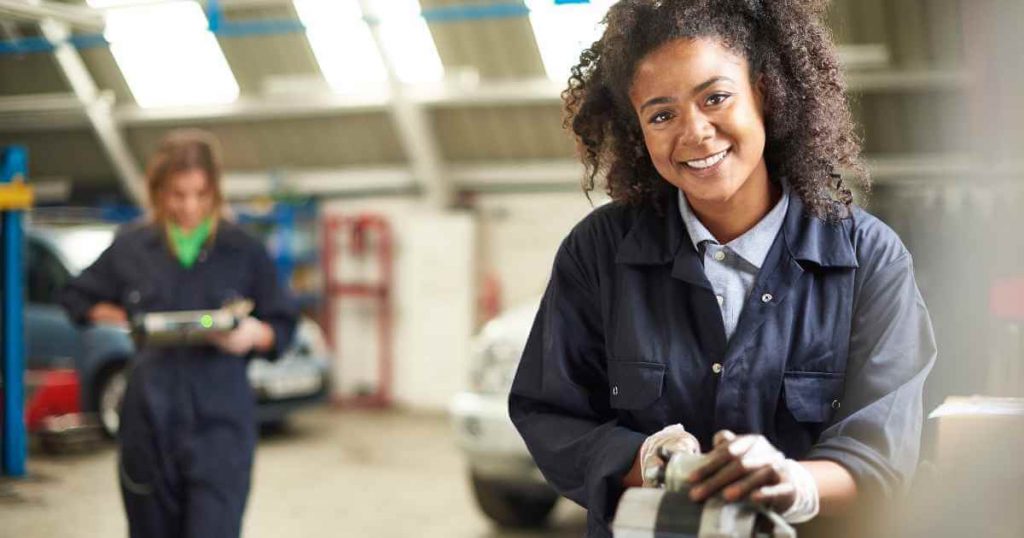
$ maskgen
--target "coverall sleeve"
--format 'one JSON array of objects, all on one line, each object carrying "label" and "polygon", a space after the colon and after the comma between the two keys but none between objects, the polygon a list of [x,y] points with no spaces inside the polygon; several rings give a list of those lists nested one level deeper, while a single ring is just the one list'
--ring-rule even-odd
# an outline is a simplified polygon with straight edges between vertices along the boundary
[{"label": "coverall sleeve", "polygon": [[510,416],[538,466],[550,484],[560,493],[588,509],[589,529],[607,528],[623,488],[621,484],[646,436],[619,425],[611,408],[602,331],[602,316],[594,278],[588,276],[580,264],[570,236],[562,245],[556,257],[552,275],[526,345],[512,388],[509,400]]},{"label": "coverall sleeve", "polygon": [[116,240],[98,257],[95,262],[66,284],[60,294],[59,301],[66,311],[70,319],[75,323],[80,325],[89,324],[88,314],[92,307],[100,302],[121,303],[122,286],[115,270],[115,250],[117,246]]},{"label": "coverall sleeve", "polygon": [[271,326],[275,334],[274,347],[263,356],[271,360],[275,360],[290,346],[294,336],[298,318],[298,312],[294,301],[287,289],[279,283],[276,268],[262,245],[258,245],[254,253],[255,282],[253,316]]},{"label": "coverall sleeve", "polygon": [[915,282],[911,255],[905,251],[901,256],[868,274],[855,297],[844,397],[834,423],[825,430],[806,458],[832,460],[850,471],[863,494],[889,497],[909,486],[918,462],[922,423],[922,393],[925,379],[936,358],[936,347],[929,314]]}]

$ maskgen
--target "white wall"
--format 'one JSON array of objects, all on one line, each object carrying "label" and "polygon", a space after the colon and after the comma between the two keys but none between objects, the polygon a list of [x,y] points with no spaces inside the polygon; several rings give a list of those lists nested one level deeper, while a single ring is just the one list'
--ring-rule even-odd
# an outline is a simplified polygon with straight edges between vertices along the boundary
[{"label": "white wall", "polygon": [[[498,276],[501,284],[504,307],[510,308],[540,296],[547,284],[557,248],[573,226],[592,210],[591,204],[581,192],[513,194],[494,194],[479,197],[478,204],[481,221],[481,262],[484,270],[493,270]],[[593,195],[594,205],[606,200],[603,196]]]},{"label": "white wall", "polygon": [[[396,404],[427,410],[443,410],[453,394],[465,387],[469,356],[469,340],[473,331],[475,258],[473,254],[475,219],[467,213],[439,212],[426,209],[416,200],[400,198],[331,201],[322,209],[325,215],[354,215],[369,213],[381,215],[390,221],[394,238],[394,276],[392,300],[393,318],[392,338],[393,362],[392,391]],[[343,400],[360,392],[374,389],[379,381],[377,311],[372,300],[345,298],[334,310],[334,326],[326,329],[335,333],[335,396]],[[376,279],[380,269],[373,263],[357,263],[350,258],[339,260],[345,280]]]},{"label": "white wall", "polygon": [[[355,215],[366,212],[382,215],[390,221],[394,233],[393,354],[393,393],[396,404],[424,410],[444,410],[453,394],[465,388],[468,377],[470,340],[476,328],[478,279],[482,271],[492,270],[500,282],[504,307],[509,308],[538,297],[546,287],[556,249],[570,229],[593,208],[582,193],[481,194],[474,212],[440,212],[423,207],[419,201],[409,198],[390,198],[332,201],[323,206],[324,215]],[[344,399],[365,390],[371,390],[379,383],[376,311],[372,301],[348,298],[336,309],[334,327],[324,328],[336,334],[335,396]],[[345,279],[376,278],[379,269],[372,263],[340,260]]]}]

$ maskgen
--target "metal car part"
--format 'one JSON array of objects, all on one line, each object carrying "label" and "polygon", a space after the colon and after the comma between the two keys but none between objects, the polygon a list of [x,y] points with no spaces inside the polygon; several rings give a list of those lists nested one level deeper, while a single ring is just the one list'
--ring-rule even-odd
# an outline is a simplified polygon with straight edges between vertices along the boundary
[{"label": "metal car part", "polygon": [[625,491],[618,505],[612,527],[614,538],[750,538],[755,537],[796,538],[796,531],[776,512],[748,501],[728,502],[717,496],[698,504],[690,500],[687,476],[703,463],[704,456],[681,452],[663,451],[663,458],[667,455],[667,465],[648,476],[659,488],[630,488]]}]

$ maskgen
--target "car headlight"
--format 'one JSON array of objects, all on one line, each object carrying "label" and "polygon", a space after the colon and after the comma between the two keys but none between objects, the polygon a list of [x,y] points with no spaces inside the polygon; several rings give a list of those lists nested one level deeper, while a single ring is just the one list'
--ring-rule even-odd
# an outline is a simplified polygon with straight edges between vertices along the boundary
[{"label": "car headlight", "polygon": [[298,326],[296,338],[300,340],[304,345],[308,346],[307,353],[317,358],[328,359],[331,354],[322,330],[318,324],[306,318],[302,318]]},{"label": "car headlight", "polygon": [[508,394],[522,353],[522,347],[512,342],[499,340],[488,342],[478,345],[474,353],[473,365],[470,371],[470,389],[474,392],[485,394]]}]

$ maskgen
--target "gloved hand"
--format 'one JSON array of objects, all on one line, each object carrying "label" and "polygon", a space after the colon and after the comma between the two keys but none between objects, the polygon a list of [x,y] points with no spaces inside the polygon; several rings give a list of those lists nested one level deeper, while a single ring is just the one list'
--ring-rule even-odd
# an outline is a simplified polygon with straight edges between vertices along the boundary
[{"label": "gloved hand", "polygon": [[819,498],[817,485],[813,477],[805,467],[796,461],[788,459],[761,435],[737,435],[727,430],[722,430],[715,435],[713,450],[707,454],[705,463],[691,474],[690,481],[694,486],[690,491],[691,500],[701,501],[721,490],[727,502],[749,497],[751,501],[768,507],[778,512],[790,523],[801,523],[811,519],[817,515],[819,508]]},{"label": "gloved hand", "polygon": [[269,325],[253,317],[249,316],[242,319],[236,328],[228,332],[211,335],[211,342],[225,352],[234,355],[245,355],[256,349],[263,350],[267,349],[273,344],[274,334]]},{"label": "gloved hand", "polygon": [[652,479],[656,475],[654,469],[663,468],[667,463],[660,454],[662,448],[675,452],[688,452],[694,454],[700,454],[699,441],[691,434],[685,431],[681,424],[675,424],[666,427],[646,439],[641,447],[640,454],[641,474],[643,481],[643,487],[652,487],[656,486]]}]

